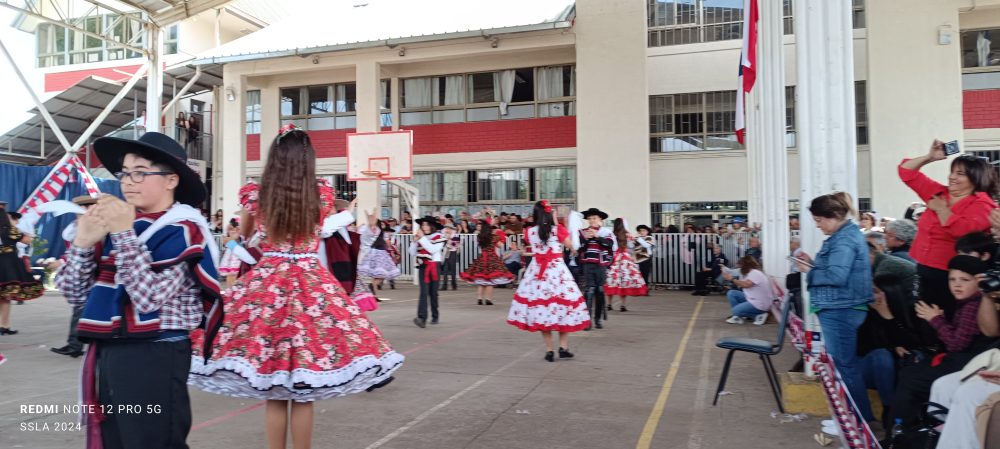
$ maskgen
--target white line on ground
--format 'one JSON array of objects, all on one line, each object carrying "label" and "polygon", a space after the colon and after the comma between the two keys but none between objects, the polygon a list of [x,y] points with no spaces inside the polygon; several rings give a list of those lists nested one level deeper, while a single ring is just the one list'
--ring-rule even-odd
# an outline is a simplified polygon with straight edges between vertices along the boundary
[{"label": "white line on ground", "polygon": [[704,414],[698,411],[703,411],[707,402],[707,396],[709,388],[710,364],[712,351],[714,350],[713,333],[713,328],[709,327],[706,331],[701,362],[699,369],[699,379],[697,387],[695,401],[693,410],[697,411],[692,416],[691,434],[688,441],[688,449],[701,449],[705,431],[703,422]]},{"label": "white line on ground", "polygon": [[486,375],[481,379],[472,384],[443,401],[420,414],[412,420],[386,436],[366,447],[365,449],[375,449],[381,447],[391,441],[411,428],[417,425],[434,413],[442,409],[471,391],[477,388],[493,377],[517,363],[529,355],[538,353],[538,349],[532,349],[500,368]]}]

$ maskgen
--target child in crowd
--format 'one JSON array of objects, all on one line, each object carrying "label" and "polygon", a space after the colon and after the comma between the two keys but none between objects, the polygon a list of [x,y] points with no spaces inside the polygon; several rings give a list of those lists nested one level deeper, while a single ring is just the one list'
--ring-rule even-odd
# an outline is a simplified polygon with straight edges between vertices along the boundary
[{"label": "child in crowd", "polygon": [[444,235],[440,232],[443,227],[438,219],[431,216],[426,216],[416,222],[420,227],[414,234],[409,250],[410,254],[416,256],[419,271],[418,276],[420,288],[417,316],[413,321],[418,327],[425,328],[427,323],[428,307],[430,308],[431,324],[438,324],[439,320],[438,299],[438,293],[437,289],[440,278],[439,273],[443,249],[446,242]]},{"label": "child in crowd", "polygon": [[488,218],[480,221],[479,225],[478,242],[481,254],[460,277],[465,281],[477,285],[477,305],[492,305],[494,286],[510,284],[514,280],[514,276],[504,265],[498,254],[499,249],[504,245],[506,238],[505,232],[494,228]]},{"label": "child in crowd", "polygon": [[603,227],[603,221],[609,216],[595,207],[581,213],[590,226],[580,231],[581,238],[580,261],[586,286],[585,288],[588,308],[593,315],[593,327],[603,329],[602,319],[606,317],[604,286],[607,276],[607,268],[612,264],[614,252],[618,250],[617,243],[611,231]]},{"label": "child in crowd", "polygon": [[631,250],[636,246],[634,238],[627,230],[623,218],[616,218],[614,222],[613,231],[617,246],[613,262],[608,271],[604,288],[604,292],[608,297],[607,311],[613,310],[614,298],[619,296],[621,312],[627,312],[627,296],[645,296],[647,292],[647,287],[638,266],[631,257]]}]

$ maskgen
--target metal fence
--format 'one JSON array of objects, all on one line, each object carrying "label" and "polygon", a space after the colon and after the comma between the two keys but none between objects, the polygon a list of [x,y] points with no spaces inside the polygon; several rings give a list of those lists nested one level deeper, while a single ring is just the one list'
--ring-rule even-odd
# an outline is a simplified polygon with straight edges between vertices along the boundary
[{"label": "metal fence", "polygon": [[[735,267],[735,263],[745,252],[753,235],[749,233],[737,233],[725,238],[715,234],[651,234],[654,240],[654,249],[652,255],[653,265],[650,277],[651,284],[665,286],[683,286],[694,285],[696,271],[711,259],[711,244],[720,244],[729,262],[730,268]],[[460,272],[465,270],[480,253],[476,234],[461,234],[461,250],[459,254],[458,267]],[[401,279],[412,279],[414,271],[414,259],[408,256],[408,248],[413,239],[411,234],[397,234],[395,238],[400,251],[404,256],[401,263]],[[509,236],[503,248],[504,252],[520,236]]]}]

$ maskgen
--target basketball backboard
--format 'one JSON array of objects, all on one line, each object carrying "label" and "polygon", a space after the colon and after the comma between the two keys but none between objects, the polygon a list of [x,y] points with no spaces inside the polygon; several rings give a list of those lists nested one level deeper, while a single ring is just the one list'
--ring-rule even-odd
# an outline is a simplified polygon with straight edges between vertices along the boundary
[{"label": "basketball backboard", "polygon": [[347,176],[349,181],[380,180],[407,180],[412,178],[412,131],[390,131],[374,133],[352,133],[347,135]]}]

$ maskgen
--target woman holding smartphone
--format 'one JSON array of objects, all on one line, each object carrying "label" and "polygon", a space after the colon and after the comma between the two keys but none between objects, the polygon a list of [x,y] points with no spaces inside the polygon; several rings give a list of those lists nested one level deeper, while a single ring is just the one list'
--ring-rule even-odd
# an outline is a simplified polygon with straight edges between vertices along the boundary
[{"label": "woman holding smartphone", "polygon": [[946,159],[945,144],[939,140],[934,140],[927,154],[911,159],[904,159],[897,169],[901,180],[914,191],[928,207],[917,222],[918,231],[911,247],[910,255],[918,264],[919,294],[920,300],[940,306],[950,319],[955,307],[955,300],[948,287],[948,261],[957,254],[954,247],[957,238],[972,232],[988,232],[990,228],[989,213],[998,206],[990,197],[998,192],[995,169],[987,160],[969,155],[962,155],[952,161],[947,185],[940,184],[919,171],[927,164]]}]

